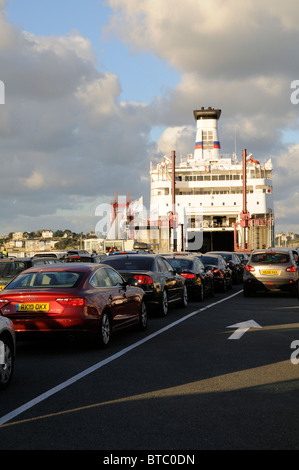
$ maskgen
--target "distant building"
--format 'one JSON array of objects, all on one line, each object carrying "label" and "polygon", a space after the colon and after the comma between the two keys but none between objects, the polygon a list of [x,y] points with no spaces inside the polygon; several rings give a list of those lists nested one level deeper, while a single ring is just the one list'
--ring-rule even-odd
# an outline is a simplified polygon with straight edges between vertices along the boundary
[{"label": "distant building", "polygon": [[94,251],[98,253],[102,253],[103,251],[103,239],[97,238],[91,238],[87,239],[84,239],[83,241],[84,245],[84,249],[91,253]]},{"label": "distant building", "polygon": [[41,237],[44,238],[52,238],[53,236],[53,231],[51,230],[42,230],[41,233]]},{"label": "distant building", "polygon": [[12,235],[12,239],[15,240],[19,240],[23,238],[23,232],[14,232]]}]

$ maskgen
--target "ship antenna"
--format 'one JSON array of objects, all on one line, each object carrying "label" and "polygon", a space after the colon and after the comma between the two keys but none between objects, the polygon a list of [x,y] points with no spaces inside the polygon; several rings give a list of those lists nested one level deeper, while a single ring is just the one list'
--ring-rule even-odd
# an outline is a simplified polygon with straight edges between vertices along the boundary
[{"label": "ship antenna", "polygon": [[237,140],[236,137],[236,124],[235,127],[235,138],[234,140],[235,144],[235,148],[233,158],[234,161],[237,162],[237,152],[236,145],[237,147],[236,140]]}]

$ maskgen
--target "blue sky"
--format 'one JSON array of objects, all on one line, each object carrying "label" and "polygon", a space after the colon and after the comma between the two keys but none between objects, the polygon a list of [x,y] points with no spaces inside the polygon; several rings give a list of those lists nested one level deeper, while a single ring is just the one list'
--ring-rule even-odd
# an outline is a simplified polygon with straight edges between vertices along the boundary
[{"label": "blue sky", "polygon": [[82,35],[90,40],[99,60],[97,66],[99,70],[109,70],[119,76],[122,88],[120,99],[127,101],[137,101],[149,103],[154,97],[161,95],[161,90],[175,86],[179,80],[179,74],[164,61],[152,54],[143,52],[132,54],[129,47],[113,35],[107,36],[101,31],[108,23],[111,10],[107,5],[107,1],[91,0],[7,0],[7,9],[8,19],[21,29],[28,31],[37,35],[46,36],[54,35],[55,36],[66,35],[74,29],[79,31]]}]

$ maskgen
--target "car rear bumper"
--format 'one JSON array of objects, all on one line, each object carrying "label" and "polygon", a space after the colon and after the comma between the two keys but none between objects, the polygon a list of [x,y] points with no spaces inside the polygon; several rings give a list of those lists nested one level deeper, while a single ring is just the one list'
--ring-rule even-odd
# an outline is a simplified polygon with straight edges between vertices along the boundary
[{"label": "car rear bumper", "polygon": [[276,279],[278,280],[272,279],[261,279],[251,278],[249,279],[245,279],[243,284],[248,293],[248,291],[257,292],[282,292],[297,293],[298,285],[298,281],[291,279]]},{"label": "car rear bumper", "polygon": [[17,319],[11,317],[14,327],[16,335],[32,333],[46,332],[49,333],[53,332],[58,333],[87,333],[92,332],[96,330],[99,324],[99,320],[87,320],[83,318],[53,318],[49,317],[39,318],[27,318]]}]

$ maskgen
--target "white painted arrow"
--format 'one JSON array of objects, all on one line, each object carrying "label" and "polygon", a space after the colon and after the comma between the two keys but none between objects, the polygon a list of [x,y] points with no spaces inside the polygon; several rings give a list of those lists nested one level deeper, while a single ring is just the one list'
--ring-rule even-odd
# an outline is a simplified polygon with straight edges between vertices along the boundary
[{"label": "white painted arrow", "polygon": [[227,339],[240,339],[246,331],[247,331],[251,328],[263,328],[253,320],[251,320],[249,321],[242,322],[226,327],[229,328],[237,328],[237,330]]}]

